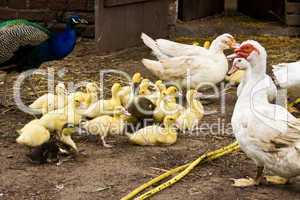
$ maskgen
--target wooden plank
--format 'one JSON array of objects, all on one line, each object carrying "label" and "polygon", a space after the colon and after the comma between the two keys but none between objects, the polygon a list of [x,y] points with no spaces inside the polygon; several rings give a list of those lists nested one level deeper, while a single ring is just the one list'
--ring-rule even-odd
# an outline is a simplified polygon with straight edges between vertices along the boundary
[{"label": "wooden plank", "polygon": [[161,1],[145,2],[143,10],[144,8],[143,25],[143,32],[144,32],[150,35],[155,38],[167,36],[167,30],[168,26],[166,14],[165,12],[168,10],[168,0],[159,0]]},{"label": "wooden plank", "polygon": [[131,4],[119,5],[121,6],[105,7],[104,4],[104,0],[96,0],[96,18],[95,22],[96,30],[96,40],[99,52],[102,54],[111,51],[123,49],[129,47],[136,46],[142,43],[140,36],[141,32],[145,32],[155,36],[156,37],[163,37],[167,36],[168,30],[168,25],[167,21],[168,17],[168,0],[151,0],[139,3]]},{"label": "wooden plank", "polygon": [[111,7],[125,5],[129,4],[142,3],[148,1],[153,1],[151,0],[105,0],[104,3],[104,7]]},{"label": "wooden plank", "polygon": [[300,1],[299,3],[293,2],[287,2],[286,7],[286,12],[289,13],[293,13],[297,14],[295,13],[300,13]]},{"label": "wooden plank", "polygon": [[300,15],[287,14],[286,17],[286,24],[292,26],[300,26]]},{"label": "wooden plank", "polygon": [[126,22],[124,36],[126,38],[127,46],[134,46],[139,44],[142,42],[137,38],[140,38],[140,35],[143,30],[143,4],[134,4],[130,6],[126,6],[126,16],[125,14]]}]

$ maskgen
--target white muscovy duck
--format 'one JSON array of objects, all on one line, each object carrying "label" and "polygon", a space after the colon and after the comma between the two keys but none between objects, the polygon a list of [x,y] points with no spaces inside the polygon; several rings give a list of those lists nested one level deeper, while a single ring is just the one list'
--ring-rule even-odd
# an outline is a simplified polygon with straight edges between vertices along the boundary
[{"label": "white muscovy duck", "polygon": [[300,175],[300,122],[283,107],[281,106],[269,103],[267,93],[265,80],[267,55],[265,50],[257,41],[249,40],[241,44],[240,48],[236,49],[237,56],[245,58],[251,65],[245,66],[236,65],[237,68],[243,69],[245,67],[249,76],[246,80],[245,85],[236,103],[231,121],[234,135],[239,143],[242,150],[254,161],[257,166],[257,175],[255,179],[248,178],[242,179],[233,179],[234,183],[233,185],[239,187],[245,187],[259,184],[262,178],[263,171],[264,167],[282,177],[272,176],[266,177],[267,181],[278,184],[282,184],[286,183],[288,179]]},{"label": "white muscovy duck", "polygon": [[[265,74],[265,84],[267,84],[268,85],[267,90],[268,100],[271,102],[275,100],[277,96],[277,88],[273,81],[269,75]],[[233,64],[231,70],[227,73],[231,73],[230,74],[237,69],[237,68],[242,67],[246,69],[251,67],[251,65],[246,59],[240,58],[236,58],[233,62]],[[238,85],[237,92],[237,96],[239,97],[241,93],[247,82],[247,79],[249,79],[251,75],[252,74],[246,73],[242,78],[240,84]]]},{"label": "white muscovy duck", "polygon": [[300,97],[300,61],[296,61],[298,62],[286,63],[282,63],[275,65],[273,65],[273,72],[275,79],[276,82],[281,88],[288,89],[288,94],[292,101],[294,101],[298,98]]},{"label": "white muscovy duck", "polygon": [[[143,59],[142,62],[150,71],[161,79],[167,81],[175,81],[181,86],[186,87],[197,88],[201,84],[216,84],[222,81],[225,77],[228,70],[228,61],[223,51],[237,46],[235,39],[229,34],[224,34],[217,37],[212,43],[209,49],[193,45],[187,45],[161,39],[155,41],[147,35],[143,33],[141,37],[146,45],[153,50],[153,54],[158,58],[158,61]],[[190,76],[188,82],[187,79],[188,75]]]}]

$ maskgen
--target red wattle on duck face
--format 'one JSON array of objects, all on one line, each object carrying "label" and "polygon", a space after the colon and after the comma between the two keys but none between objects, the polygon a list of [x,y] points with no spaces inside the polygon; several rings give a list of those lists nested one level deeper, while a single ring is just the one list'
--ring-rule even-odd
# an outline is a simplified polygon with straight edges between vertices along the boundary
[{"label": "red wattle on duck face", "polygon": [[249,54],[248,52],[245,52],[241,49],[236,49],[235,52],[237,56],[237,57],[246,58],[250,55]]}]

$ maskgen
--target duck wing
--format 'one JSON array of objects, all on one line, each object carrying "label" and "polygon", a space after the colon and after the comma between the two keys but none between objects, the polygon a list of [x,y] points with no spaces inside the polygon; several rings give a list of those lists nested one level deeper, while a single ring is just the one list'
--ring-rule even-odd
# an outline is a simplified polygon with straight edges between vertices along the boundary
[{"label": "duck wing", "polygon": [[265,151],[273,152],[278,151],[282,148],[292,147],[296,147],[296,149],[298,144],[300,150],[300,121],[290,114],[286,109],[281,106],[273,104],[269,104],[268,106],[261,106],[254,110],[257,122],[256,120],[255,126],[261,129],[258,131],[250,131],[254,138],[259,140]]},{"label": "duck wing", "polygon": [[163,59],[159,61],[152,61],[147,59],[143,59],[143,64],[151,71],[160,78],[164,80],[181,79],[185,78],[188,74],[194,74],[195,72],[199,73],[199,70],[203,69],[203,70],[210,66],[214,66],[215,64],[214,60],[210,59],[204,58],[201,56],[182,56],[178,57],[175,57],[171,58]]},{"label": "duck wing", "polygon": [[200,54],[205,55],[209,52],[206,48],[198,46],[192,45],[183,44],[164,39],[160,39],[154,40],[150,37],[144,33],[142,33],[141,38],[146,46],[147,46],[151,49],[152,49],[154,55],[159,59],[161,59],[169,57],[188,56],[193,56],[198,55]]},{"label": "duck wing", "polygon": [[286,63],[282,63],[275,65],[273,65],[273,69],[272,70],[276,81],[280,87],[284,88],[288,88],[300,85],[300,61],[296,61],[298,62]]}]

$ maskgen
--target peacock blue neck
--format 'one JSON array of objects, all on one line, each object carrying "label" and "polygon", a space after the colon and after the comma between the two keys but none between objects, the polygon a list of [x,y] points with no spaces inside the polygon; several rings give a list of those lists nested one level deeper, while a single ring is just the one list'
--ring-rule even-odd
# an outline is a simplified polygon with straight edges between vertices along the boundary
[{"label": "peacock blue neck", "polygon": [[70,53],[71,53],[75,46],[77,38],[76,30],[75,26],[70,23],[67,23],[65,30],[62,32],[56,33],[51,37],[50,42],[51,49],[51,53],[53,56],[52,60],[53,59],[61,59],[68,55]]}]

